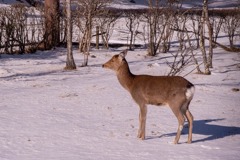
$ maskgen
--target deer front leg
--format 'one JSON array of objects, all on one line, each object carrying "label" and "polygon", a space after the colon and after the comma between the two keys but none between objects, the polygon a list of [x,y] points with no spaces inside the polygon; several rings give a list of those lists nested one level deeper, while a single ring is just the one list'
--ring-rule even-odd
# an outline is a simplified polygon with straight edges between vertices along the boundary
[{"label": "deer front leg", "polygon": [[145,135],[146,121],[147,109],[146,105],[142,105],[138,106],[140,107],[139,119],[139,123],[138,138],[139,138],[143,140],[145,139]]}]

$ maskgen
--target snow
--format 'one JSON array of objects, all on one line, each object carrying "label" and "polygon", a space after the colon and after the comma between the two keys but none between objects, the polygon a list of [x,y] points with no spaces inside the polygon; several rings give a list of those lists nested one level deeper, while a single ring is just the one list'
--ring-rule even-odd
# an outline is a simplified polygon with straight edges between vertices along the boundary
[{"label": "snow", "polygon": [[[0,110],[0,159],[7,160],[22,159],[26,160],[31,159],[54,159],[59,160],[68,159],[72,160],[79,159],[157,159],[195,159],[238,159],[240,149],[239,96],[240,92],[233,92],[232,88],[240,88],[239,62],[240,58],[240,53],[226,53],[221,49],[217,48],[214,58],[214,67],[211,76],[198,75],[193,73],[185,77],[196,85],[196,93],[190,106],[191,111],[194,116],[193,143],[187,145],[187,127],[185,126],[180,140],[180,144],[176,145],[172,144],[177,128],[177,121],[170,109],[166,107],[157,107],[149,106],[147,124],[147,139],[143,141],[137,139],[138,119],[138,108],[129,95],[119,84],[115,75],[111,71],[103,69],[101,65],[121,50],[93,50],[91,54],[97,56],[89,60],[89,67],[79,68],[75,71],[64,71],[66,52],[65,47],[50,51],[39,51],[35,54],[14,56],[8,55],[2,55],[0,67],[0,87],[1,93]],[[127,58],[132,72],[137,73],[158,74],[166,72],[167,68],[163,59],[169,56],[168,54],[145,58],[146,50],[129,51]],[[83,57],[75,48],[74,57],[78,66],[82,63]],[[148,66],[156,63],[160,65]]]},{"label": "snow", "polygon": [[[0,63],[0,160],[66,160],[93,159],[104,160],[108,159],[115,160],[127,159],[132,160],[155,160],[159,159],[182,160],[186,159],[193,160],[235,160],[239,159],[240,145],[240,92],[236,90],[240,88],[240,53],[233,53],[227,52],[220,48],[215,48],[212,73],[210,76],[192,73],[185,77],[195,85],[195,94],[189,108],[194,116],[193,139],[192,145],[186,143],[188,130],[186,122],[178,145],[172,144],[178,127],[177,120],[168,107],[161,107],[149,106],[147,119],[146,140],[137,140],[138,120],[138,108],[127,91],[122,88],[113,72],[102,68],[102,64],[126,47],[108,50],[102,49],[98,50],[92,49],[88,67],[80,67],[83,61],[83,55],[79,53],[77,47],[73,51],[75,61],[78,67],[76,71],[65,71],[66,53],[66,48],[58,48],[48,51],[38,51],[34,54],[14,55],[1,54]],[[165,61],[171,59],[171,53],[160,54],[155,57],[146,57],[146,49],[137,49],[129,52],[126,58],[133,73],[138,74],[165,75],[169,70]],[[195,66],[189,66],[181,75],[188,73]],[[219,40],[224,44],[228,43],[227,38],[223,37]],[[115,37],[116,41],[120,39]]]},{"label": "snow", "polygon": [[24,4],[28,6],[28,2],[27,2],[24,0],[20,1],[14,0],[0,0],[0,7],[8,7],[10,5],[22,3],[20,4]]}]

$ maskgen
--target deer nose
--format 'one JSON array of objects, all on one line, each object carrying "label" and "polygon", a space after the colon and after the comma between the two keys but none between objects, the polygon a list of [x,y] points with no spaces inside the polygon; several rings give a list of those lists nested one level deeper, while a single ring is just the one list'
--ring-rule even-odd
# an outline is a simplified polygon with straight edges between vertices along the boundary
[{"label": "deer nose", "polygon": [[106,66],[103,64],[102,67],[103,68]]}]

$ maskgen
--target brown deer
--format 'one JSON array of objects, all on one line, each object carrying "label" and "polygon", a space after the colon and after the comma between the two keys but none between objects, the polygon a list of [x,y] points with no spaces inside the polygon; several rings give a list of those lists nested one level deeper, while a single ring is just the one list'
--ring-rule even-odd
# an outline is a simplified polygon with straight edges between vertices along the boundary
[{"label": "brown deer", "polygon": [[184,123],[186,117],[188,121],[189,126],[188,143],[191,143],[192,139],[193,117],[189,110],[189,104],[193,97],[195,89],[194,85],[182,77],[178,76],[162,76],[140,75],[136,75],[132,74],[129,68],[128,63],[125,58],[127,51],[126,49],[119,54],[113,56],[107,63],[103,64],[103,68],[108,68],[115,71],[118,79],[120,83],[125,89],[129,91],[132,97],[139,106],[140,108],[139,119],[139,123],[138,138],[145,140],[145,128],[146,124],[147,104],[158,105],[168,105],[171,109],[178,120],[179,124],[176,137],[175,136],[174,144],[178,143]]}]

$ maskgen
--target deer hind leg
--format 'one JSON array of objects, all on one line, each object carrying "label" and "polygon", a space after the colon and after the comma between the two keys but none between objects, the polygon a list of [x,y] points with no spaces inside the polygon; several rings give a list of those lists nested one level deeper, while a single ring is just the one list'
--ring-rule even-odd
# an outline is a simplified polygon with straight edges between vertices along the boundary
[{"label": "deer hind leg", "polygon": [[174,144],[177,144],[179,141],[183,127],[184,123],[185,120],[183,115],[181,111],[180,111],[176,114],[175,114],[178,120],[179,125],[178,128],[176,136],[174,142]]},{"label": "deer hind leg", "polygon": [[185,119],[184,116],[182,109],[183,108],[184,100],[180,101],[172,101],[169,105],[172,110],[178,121],[178,127],[176,136],[174,142],[174,144],[177,144],[179,141],[183,127]]},{"label": "deer hind leg", "polygon": [[193,117],[190,111],[189,110],[189,106],[190,102],[189,102],[185,105],[183,105],[182,112],[187,119],[189,128],[188,139],[188,141],[186,142],[191,143],[192,141],[192,136],[193,122]]},{"label": "deer hind leg", "polygon": [[181,99],[177,100],[170,101],[172,102],[170,103],[169,104],[169,105],[172,110],[174,114],[177,118],[178,122],[178,127],[176,136],[174,142],[174,144],[177,144],[180,138],[182,131],[185,119],[184,120],[184,115],[182,110],[184,107],[184,99],[181,100]]},{"label": "deer hind leg", "polygon": [[193,142],[192,141],[192,136],[193,122],[193,117],[190,111],[188,110],[186,110],[186,117],[188,121],[189,127],[188,142],[189,143]]},{"label": "deer hind leg", "polygon": [[138,138],[139,138],[143,140],[145,139],[145,134],[146,122],[147,110],[147,106],[145,105],[141,105],[139,106],[140,108],[139,119],[139,123]]}]

